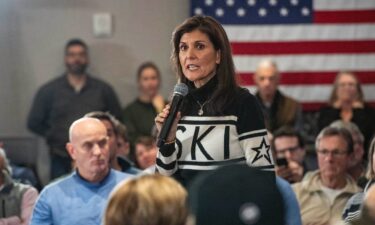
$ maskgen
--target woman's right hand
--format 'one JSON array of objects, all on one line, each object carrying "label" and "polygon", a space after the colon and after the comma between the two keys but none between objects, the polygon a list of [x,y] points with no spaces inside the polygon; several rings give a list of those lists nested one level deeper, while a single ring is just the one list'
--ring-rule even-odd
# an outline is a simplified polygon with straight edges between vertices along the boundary
[{"label": "woman's right hand", "polygon": [[[168,103],[161,112],[156,116],[155,120],[155,124],[158,131],[158,136],[165,121],[169,114],[170,110],[170,106]],[[179,112],[178,112],[176,117],[171,128],[167,138],[165,141],[167,142],[171,142],[175,141],[176,137],[177,125],[181,117],[181,113]]]}]

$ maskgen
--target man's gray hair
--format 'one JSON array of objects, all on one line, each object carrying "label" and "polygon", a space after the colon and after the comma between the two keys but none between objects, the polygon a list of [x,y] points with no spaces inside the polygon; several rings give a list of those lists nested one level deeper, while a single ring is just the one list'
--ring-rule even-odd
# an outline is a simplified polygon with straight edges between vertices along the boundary
[{"label": "man's gray hair", "polygon": [[357,125],[351,122],[346,122],[341,120],[337,120],[333,122],[329,125],[331,127],[344,128],[348,130],[353,135],[358,135],[359,138],[362,143],[364,143],[364,136],[360,130]]},{"label": "man's gray hair", "polygon": [[264,67],[274,67],[276,71],[278,71],[278,67],[276,62],[273,59],[269,58],[265,58],[260,61],[259,62],[257,66],[257,68]]},{"label": "man's gray hair", "polygon": [[319,144],[320,140],[324,137],[333,136],[339,136],[346,142],[347,146],[347,151],[349,154],[353,152],[354,150],[354,144],[353,140],[352,135],[348,129],[344,128],[334,127],[328,126],[321,130],[317,137],[315,143],[315,147],[317,151],[318,149]]}]

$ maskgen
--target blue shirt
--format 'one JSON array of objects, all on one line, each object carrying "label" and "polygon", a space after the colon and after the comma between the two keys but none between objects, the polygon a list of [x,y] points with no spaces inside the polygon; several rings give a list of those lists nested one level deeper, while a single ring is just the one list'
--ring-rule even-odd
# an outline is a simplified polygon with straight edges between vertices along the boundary
[{"label": "blue shirt", "polygon": [[41,193],[36,203],[33,213],[30,225],[100,225],[110,192],[120,182],[133,176],[126,174],[111,169],[108,175],[99,183],[91,183],[85,180],[76,172],[63,179],[46,186]]},{"label": "blue shirt", "polygon": [[276,184],[282,196],[282,198],[284,203],[285,215],[285,223],[289,225],[302,225],[302,224],[299,205],[295,194],[289,183],[285,180],[277,176],[276,177]]}]

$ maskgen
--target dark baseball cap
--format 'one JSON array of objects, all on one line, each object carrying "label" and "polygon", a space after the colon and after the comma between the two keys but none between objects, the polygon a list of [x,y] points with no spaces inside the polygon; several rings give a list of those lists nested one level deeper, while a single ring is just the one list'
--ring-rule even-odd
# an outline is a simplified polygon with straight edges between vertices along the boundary
[{"label": "dark baseball cap", "polygon": [[195,218],[195,225],[284,225],[284,214],[283,201],[280,193],[276,185],[275,176],[270,172],[264,171],[244,165],[237,164],[223,167],[199,176],[194,180],[189,188],[189,204],[192,216]]}]

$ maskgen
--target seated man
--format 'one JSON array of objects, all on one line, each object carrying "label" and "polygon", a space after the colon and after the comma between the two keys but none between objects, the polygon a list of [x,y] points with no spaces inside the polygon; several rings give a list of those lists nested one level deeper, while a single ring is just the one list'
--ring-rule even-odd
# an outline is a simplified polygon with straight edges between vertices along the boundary
[{"label": "seated man", "polygon": [[304,141],[302,136],[294,129],[290,127],[283,127],[274,132],[272,143],[273,150],[275,154],[276,164],[276,174],[291,183],[293,183],[301,181],[305,173],[309,171],[317,169],[316,161],[312,162],[305,160],[306,152],[304,148]]},{"label": "seated man", "polygon": [[[277,175],[276,178],[276,184],[281,194],[285,211],[284,210],[285,218],[285,224],[301,225],[302,224],[299,205],[297,199],[293,190],[290,183],[288,181]],[[272,155],[273,159],[277,159],[276,154],[277,153],[273,150]],[[272,139],[272,134],[268,133],[268,136],[271,141]],[[287,162],[286,160],[283,161]]]},{"label": "seated man", "polygon": [[134,175],[140,173],[141,171],[134,167],[132,163],[125,158],[118,156],[118,143],[119,133],[117,129],[118,125],[120,122],[113,116],[109,113],[107,112],[95,111],[97,112],[92,112],[85,115],[85,117],[99,119],[105,126],[106,127],[108,136],[109,154],[110,165],[113,169]]},{"label": "seated man", "polygon": [[293,185],[301,210],[302,220],[303,224],[315,225],[332,224],[341,221],[341,215],[346,203],[351,196],[361,190],[347,173],[349,162],[353,153],[354,145],[352,137],[349,131],[345,129],[332,127],[327,127],[321,131],[317,138],[316,142],[319,170],[306,174],[305,178],[300,182]]},{"label": "seated man", "polygon": [[293,127],[299,131],[302,131],[303,127],[302,116],[302,108],[300,104],[295,100],[283,94],[278,88],[280,78],[280,74],[278,70],[277,64],[271,60],[265,59],[260,62],[257,68],[253,78],[255,83],[257,87],[257,91],[256,96],[260,103],[265,117],[266,126],[269,131],[273,132],[279,128],[283,126],[289,126]]},{"label": "seated man", "polygon": [[0,206],[0,225],[25,225],[29,224],[30,219],[33,208],[36,200],[38,196],[37,190],[31,186],[19,183],[12,180],[9,169],[10,167],[4,150],[0,147],[0,202],[2,203]]},{"label": "seated man", "polygon": [[363,162],[363,157],[365,152],[364,147],[364,137],[360,130],[359,130],[358,126],[351,122],[346,122],[342,120],[337,120],[330,124],[330,126],[334,127],[343,128],[347,129],[351,134],[354,142],[354,149],[353,156],[350,162],[348,169],[348,174],[356,181],[359,186],[363,188],[366,184],[366,179],[364,178],[365,172],[365,166]]},{"label": "seated man", "polygon": [[103,124],[98,119],[90,118],[83,118],[74,122],[71,126],[69,132],[69,137],[70,141],[66,146],[68,153],[75,162],[76,167],[76,171],[67,177],[46,186],[42,192],[35,206],[32,218],[31,225],[73,225],[101,224],[103,212],[106,205],[108,197],[113,188],[122,180],[130,178],[132,176],[110,169],[109,164],[109,151],[107,130]]}]

